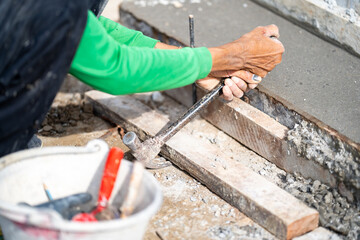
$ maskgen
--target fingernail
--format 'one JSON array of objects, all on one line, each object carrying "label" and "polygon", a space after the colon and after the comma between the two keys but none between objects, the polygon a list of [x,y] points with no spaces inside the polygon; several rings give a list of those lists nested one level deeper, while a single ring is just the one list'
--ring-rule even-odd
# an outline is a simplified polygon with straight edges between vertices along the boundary
[{"label": "fingernail", "polygon": [[261,81],[263,79],[261,77],[255,74],[253,74],[252,79],[253,80],[257,82]]}]

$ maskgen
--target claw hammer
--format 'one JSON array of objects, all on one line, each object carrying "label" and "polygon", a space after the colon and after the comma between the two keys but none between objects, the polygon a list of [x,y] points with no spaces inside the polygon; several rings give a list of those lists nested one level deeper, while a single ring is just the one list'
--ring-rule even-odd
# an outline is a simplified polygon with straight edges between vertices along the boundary
[{"label": "claw hammer", "polygon": [[[132,172],[130,179],[128,191],[122,206],[120,207],[121,217],[124,218],[130,215],[134,209],[134,205],[142,178],[144,171],[144,167],[155,169],[165,167],[170,165],[170,163],[163,163],[157,164],[152,161],[160,152],[163,145],[189,122],[202,110],[210,103],[219,96],[224,85],[224,81],[221,81],[216,87],[201,98],[176,121],[171,124],[168,128],[160,132],[155,136],[146,140],[142,143],[134,132],[127,132],[123,138],[123,143],[129,147],[137,161],[134,162]],[[190,41],[193,46],[193,37],[194,35],[191,29],[193,29],[193,20],[191,15],[190,18]]]}]

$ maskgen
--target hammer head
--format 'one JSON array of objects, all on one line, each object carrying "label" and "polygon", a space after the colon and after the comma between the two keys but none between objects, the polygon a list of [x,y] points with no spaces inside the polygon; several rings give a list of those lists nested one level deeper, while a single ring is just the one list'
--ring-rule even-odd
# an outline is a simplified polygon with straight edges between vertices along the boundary
[{"label": "hammer head", "polygon": [[131,149],[133,155],[136,159],[144,164],[146,168],[156,169],[166,167],[172,165],[168,162],[160,162],[158,163],[154,161],[154,160],[160,152],[162,147],[164,143],[163,141],[156,137],[150,138],[148,139],[142,143],[134,132],[130,132],[126,133],[123,139],[123,143]]}]

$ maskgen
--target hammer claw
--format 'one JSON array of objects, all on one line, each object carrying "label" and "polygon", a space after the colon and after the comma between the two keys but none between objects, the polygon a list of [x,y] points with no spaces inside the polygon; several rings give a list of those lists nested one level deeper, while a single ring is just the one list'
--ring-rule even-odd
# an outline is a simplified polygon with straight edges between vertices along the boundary
[{"label": "hammer claw", "polygon": [[149,160],[144,163],[144,164],[147,169],[159,169],[167,167],[172,165],[171,162],[164,160],[162,161],[164,162],[157,162],[153,160],[157,160],[159,158],[152,160]]}]

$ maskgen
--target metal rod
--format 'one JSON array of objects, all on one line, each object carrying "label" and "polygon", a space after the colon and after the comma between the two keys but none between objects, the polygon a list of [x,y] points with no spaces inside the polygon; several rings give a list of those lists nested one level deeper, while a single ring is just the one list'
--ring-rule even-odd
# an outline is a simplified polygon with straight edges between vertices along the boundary
[{"label": "metal rod", "polygon": [[193,15],[189,15],[189,24],[190,40],[190,47],[193,48],[195,47],[194,30],[194,17]]},{"label": "metal rod", "polygon": [[156,135],[156,137],[164,142],[168,140],[180,130],[197,115],[197,113],[203,109],[219,95],[224,85],[223,81],[222,80],[215,88],[204,96],[197,102],[185,113],[175,122],[171,124],[168,128],[161,132]]},{"label": "metal rod", "polygon": [[[194,30],[194,17],[193,15],[189,15],[189,25],[190,41],[190,47],[193,48],[195,47]],[[192,85],[192,95],[193,103],[194,105],[197,101],[196,86],[196,85],[194,82]]]}]

